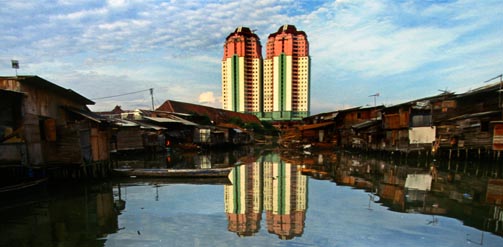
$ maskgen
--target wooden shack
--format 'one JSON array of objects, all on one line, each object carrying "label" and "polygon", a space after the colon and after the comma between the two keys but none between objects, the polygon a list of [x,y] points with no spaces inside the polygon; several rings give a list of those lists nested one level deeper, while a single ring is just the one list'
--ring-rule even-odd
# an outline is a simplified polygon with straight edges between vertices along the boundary
[{"label": "wooden shack", "polygon": [[351,127],[354,134],[353,135],[352,146],[357,148],[377,150],[382,147],[382,141],[384,137],[382,133],[382,122],[381,118],[377,118],[379,119],[368,120],[364,122],[352,125]]},{"label": "wooden shack", "polygon": [[332,112],[322,113],[304,118],[299,126],[293,127],[288,131],[285,131],[282,135],[282,142],[289,139],[297,141],[301,144],[309,144],[313,145],[320,147],[333,147],[337,145],[338,133],[335,127],[336,122],[335,121],[338,115],[338,111],[334,111]]},{"label": "wooden shack", "polygon": [[[253,141],[252,135],[248,132],[237,126],[233,127],[231,126],[234,121],[238,121],[244,124],[252,124],[261,125],[260,120],[254,115],[230,111],[204,106],[170,100],[166,100],[156,111],[156,113],[162,112],[171,113],[172,117],[179,116],[187,121],[181,123],[186,126],[183,128],[191,127],[193,130],[193,137],[192,141],[197,144],[206,146],[235,145],[247,144]],[[187,124],[188,120],[194,124],[191,126]]]},{"label": "wooden shack", "polygon": [[143,116],[143,121],[163,127],[167,142],[167,146],[171,146],[176,145],[181,143],[185,143],[185,144],[194,142],[194,132],[196,131],[198,124],[187,120],[176,115],[172,113],[161,112],[159,111],[155,111],[150,114],[152,116]]},{"label": "wooden shack", "polygon": [[[324,123],[308,124],[302,125],[297,127],[300,133],[300,140],[304,143],[318,144],[325,143],[329,143],[335,145],[336,143],[334,136],[334,130],[335,122],[322,122]],[[320,146],[322,145],[317,145]]]},{"label": "wooden shack", "polygon": [[226,144],[238,145],[242,145],[251,144],[253,141],[253,137],[252,133],[234,124],[228,123],[224,123],[217,125],[218,128],[223,129],[224,129],[227,134],[226,139]]},{"label": "wooden shack", "polygon": [[34,166],[66,165],[77,164],[108,160],[108,134],[106,121],[91,113],[86,106],[95,103],[72,90],[63,88],[38,76],[19,76],[17,77],[0,77],[0,102],[2,106],[2,116],[0,120],[0,125],[3,132],[0,147],[0,163],[19,164]]},{"label": "wooden shack", "polygon": [[407,149],[409,144],[408,135],[410,107],[410,103],[403,104],[397,105],[383,109],[383,129],[385,132],[384,147],[387,149]]},{"label": "wooden shack", "polygon": [[371,107],[358,107],[339,111],[336,121],[339,134],[340,145],[348,147],[367,147],[371,143],[377,142],[377,139],[372,139],[371,137],[372,135],[377,136],[375,133],[375,135],[370,132],[364,132],[361,127],[368,127],[365,125],[371,122],[375,124],[375,121],[381,119],[381,110],[384,106],[375,106]]},{"label": "wooden shack", "polygon": [[437,101],[433,103],[433,121],[438,129],[437,134],[439,146],[445,148],[458,148],[465,149],[476,148],[491,149],[493,142],[492,138],[494,125],[490,123],[494,121],[502,120],[501,109],[501,105],[502,101],[501,96],[500,84],[496,83],[475,89],[470,91]]},{"label": "wooden shack", "polygon": [[154,151],[159,151],[161,147],[164,147],[164,143],[165,141],[163,132],[165,128],[160,126],[144,123],[140,121],[121,119],[113,119],[112,127],[112,135],[111,148],[112,152],[145,151],[143,150]]},{"label": "wooden shack", "polygon": [[193,138],[193,143],[201,146],[208,147],[220,146],[224,145],[228,142],[229,130],[225,128],[221,128],[213,126],[206,126],[200,125],[195,128]]},{"label": "wooden shack", "polygon": [[23,133],[24,131],[22,122],[22,113],[21,108],[24,96],[24,94],[18,91],[0,89],[0,162],[5,165],[11,163],[16,164],[23,163],[27,163],[27,156],[26,146],[23,140]]},{"label": "wooden shack", "polygon": [[404,103],[388,107],[382,109],[382,124],[385,135],[383,145],[386,147],[383,149],[394,150],[410,151],[413,150],[431,150],[432,147],[436,139],[436,126],[434,125],[432,112],[433,102],[437,102],[446,98],[445,94],[419,99]]}]

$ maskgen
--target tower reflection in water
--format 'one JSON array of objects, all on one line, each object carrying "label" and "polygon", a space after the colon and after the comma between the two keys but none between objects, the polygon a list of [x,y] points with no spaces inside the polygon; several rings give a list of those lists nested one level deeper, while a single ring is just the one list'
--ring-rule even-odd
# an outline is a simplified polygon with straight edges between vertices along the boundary
[{"label": "tower reflection in water", "polygon": [[282,161],[278,154],[268,154],[256,160],[235,167],[230,174],[231,185],[225,185],[225,209],[228,220],[228,231],[235,232],[240,236],[251,236],[260,231],[260,226],[264,208],[268,232],[277,235],[282,239],[291,239],[302,235],[304,227],[307,207],[307,176],[301,174],[300,168],[296,165]]}]

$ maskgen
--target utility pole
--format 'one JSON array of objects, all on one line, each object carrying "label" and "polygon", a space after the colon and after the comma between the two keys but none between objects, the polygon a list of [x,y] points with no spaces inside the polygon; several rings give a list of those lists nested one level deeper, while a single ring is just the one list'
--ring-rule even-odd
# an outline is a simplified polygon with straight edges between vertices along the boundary
[{"label": "utility pole", "polygon": [[154,99],[153,92],[153,88],[148,89],[150,90],[152,105],[152,111],[154,111]]}]

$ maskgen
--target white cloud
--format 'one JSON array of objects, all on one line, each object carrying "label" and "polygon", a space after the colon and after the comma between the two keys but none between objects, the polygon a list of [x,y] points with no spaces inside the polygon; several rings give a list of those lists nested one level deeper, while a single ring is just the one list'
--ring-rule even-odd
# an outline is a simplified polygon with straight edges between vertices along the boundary
[{"label": "white cloud", "polygon": [[216,99],[213,92],[209,91],[208,92],[204,92],[200,94],[198,98],[198,102],[202,104],[214,104],[216,101]]},{"label": "white cloud", "polygon": [[[482,1],[472,0],[435,1],[349,0],[301,2],[292,0],[280,1],[261,0],[257,1],[150,1],[118,0],[102,1],[60,0],[55,6],[40,2],[6,2],[4,8],[0,8],[0,45],[3,49],[0,58],[6,61],[0,72],[5,75],[13,74],[8,64],[11,58],[18,58],[22,65],[20,72],[47,77],[56,82],[69,81],[68,85],[87,95],[95,95],[104,92],[139,90],[150,87],[170,89],[156,91],[156,100],[171,99],[190,102],[199,102],[199,95],[219,108],[219,96],[207,94],[220,90],[220,62],[224,38],[238,26],[247,26],[255,30],[261,39],[264,52],[267,36],[285,23],[293,24],[307,33],[312,57],[312,82],[313,112],[340,106],[369,103],[368,95],[380,91],[390,101],[424,94],[440,88],[464,88],[500,73],[503,66],[501,32],[503,5],[495,0]],[[138,105],[145,101],[133,97],[125,99]]]},{"label": "white cloud", "polygon": [[56,17],[57,19],[66,20],[76,20],[86,18],[86,17],[101,16],[105,15],[109,13],[107,9],[103,8],[96,8],[94,9],[86,9],[64,14],[57,15]]},{"label": "white cloud", "polygon": [[108,5],[112,7],[122,7],[126,5],[126,0],[107,0]]}]

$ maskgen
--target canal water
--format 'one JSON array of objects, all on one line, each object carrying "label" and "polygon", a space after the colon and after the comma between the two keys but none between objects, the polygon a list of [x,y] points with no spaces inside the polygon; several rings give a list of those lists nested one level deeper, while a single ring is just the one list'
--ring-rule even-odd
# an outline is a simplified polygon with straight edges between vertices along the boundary
[{"label": "canal water", "polygon": [[215,153],[172,154],[147,157],[121,157],[116,161],[118,166],[133,167],[204,168],[234,166],[227,179],[178,180],[129,178],[83,184],[50,184],[47,188],[34,193],[2,200],[0,206],[0,246],[503,246],[503,217],[501,168],[497,163],[471,162],[439,162],[431,160],[414,161],[372,156],[346,152],[302,153],[256,150]]}]

